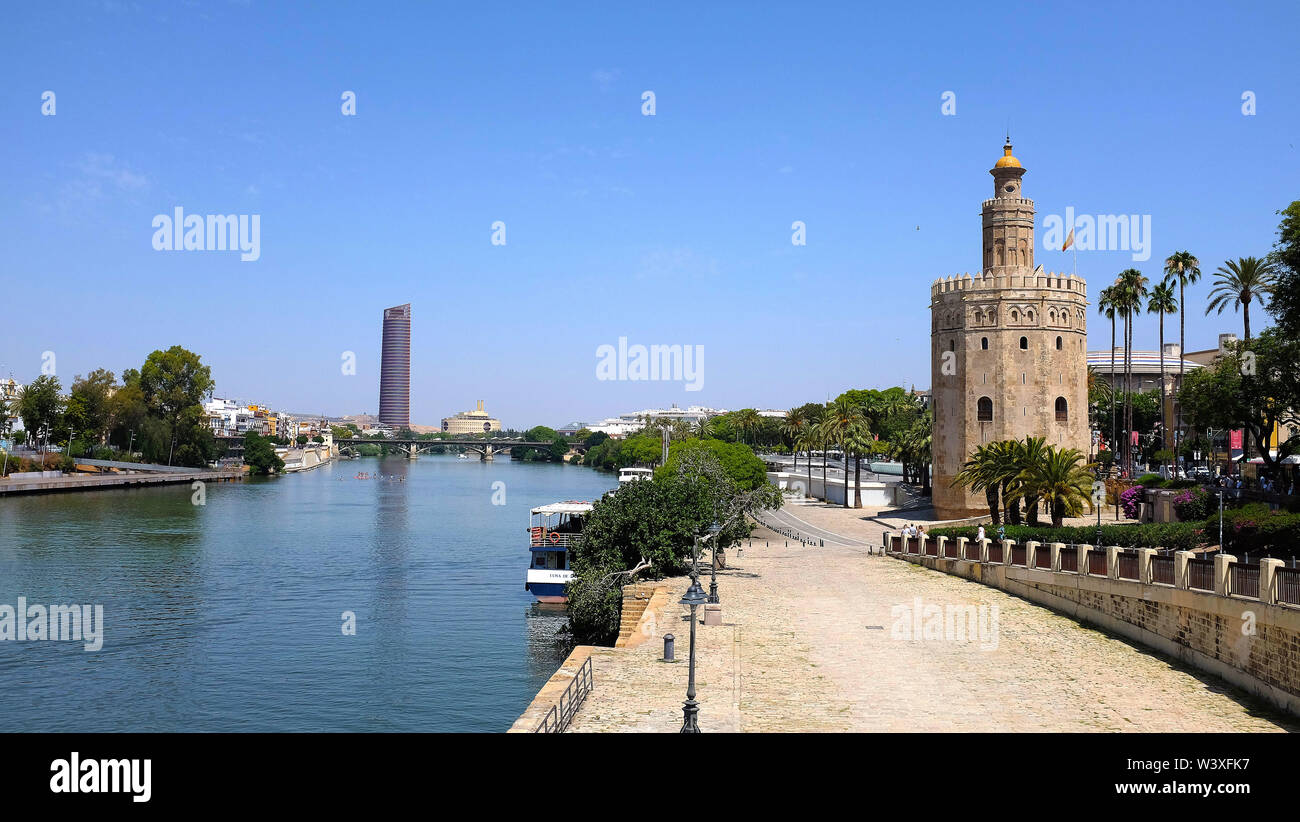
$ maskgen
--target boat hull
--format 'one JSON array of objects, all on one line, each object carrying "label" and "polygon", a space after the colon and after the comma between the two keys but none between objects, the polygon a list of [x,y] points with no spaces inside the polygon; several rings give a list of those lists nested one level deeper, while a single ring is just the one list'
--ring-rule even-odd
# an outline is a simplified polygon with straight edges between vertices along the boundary
[{"label": "boat hull", "polygon": [[572,571],[564,570],[539,570],[529,569],[525,588],[540,602],[547,603],[564,603],[568,602],[565,590],[566,585],[572,578]]}]

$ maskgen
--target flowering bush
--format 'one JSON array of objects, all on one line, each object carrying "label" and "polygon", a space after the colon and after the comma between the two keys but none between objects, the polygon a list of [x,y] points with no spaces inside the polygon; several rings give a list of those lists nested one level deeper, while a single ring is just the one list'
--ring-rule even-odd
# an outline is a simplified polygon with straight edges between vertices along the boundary
[{"label": "flowering bush", "polygon": [[1173,501],[1173,508],[1180,521],[1204,520],[1209,514],[1211,498],[1207,492],[1199,488],[1190,488],[1175,497]]},{"label": "flowering bush", "polygon": [[1139,505],[1143,498],[1143,493],[1144,489],[1142,485],[1134,485],[1120,494],[1120,503],[1127,519],[1137,519],[1139,514]]}]

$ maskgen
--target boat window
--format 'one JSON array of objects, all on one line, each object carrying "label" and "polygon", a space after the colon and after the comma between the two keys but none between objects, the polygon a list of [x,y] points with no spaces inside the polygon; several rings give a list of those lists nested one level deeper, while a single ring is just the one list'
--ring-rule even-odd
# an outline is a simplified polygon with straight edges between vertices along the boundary
[{"label": "boat window", "polygon": [[537,568],[545,568],[545,554],[541,552],[534,553],[534,557],[533,565]]}]

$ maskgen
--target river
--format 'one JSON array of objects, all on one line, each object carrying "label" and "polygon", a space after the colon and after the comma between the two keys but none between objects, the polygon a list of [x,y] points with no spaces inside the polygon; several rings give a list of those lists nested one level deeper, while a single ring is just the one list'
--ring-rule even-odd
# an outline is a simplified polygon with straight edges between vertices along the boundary
[{"label": "river", "polygon": [[[0,731],[503,731],[512,723],[563,659],[554,635],[565,620],[563,607],[536,605],[523,587],[528,558],[525,530],[531,506],[567,499],[593,500],[617,483],[614,476],[576,466],[464,460],[449,455],[340,461],[296,475],[207,485],[204,504],[196,505],[189,485],[0,499],[0,604],[102,604],[105,625],[101,650],[85,651],[82,642],[0,641]],[[342,632],[346,611],[356,614],[356,635]],[[355,480],[358,471],[381,475],[383,479]]]}]

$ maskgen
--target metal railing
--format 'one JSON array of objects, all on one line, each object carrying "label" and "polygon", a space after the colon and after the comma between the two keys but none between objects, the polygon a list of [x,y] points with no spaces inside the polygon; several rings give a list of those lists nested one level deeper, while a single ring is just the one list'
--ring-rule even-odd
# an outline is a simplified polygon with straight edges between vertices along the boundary
[{"label": "metal railing", "polygon": [[1022,545],[1014,545],[1012,547],[1010,564],[1014,566],[1026,566],[1026,548]]},{"label": "metal railing", "polygon": [[593,688],[592,660],[589,656],[580,667],[574,677],[561,695],[558,703],[553,705],[541,722],[534,728],[534,733],[562,733],[568,727],[577,711]]},{"label": "metal railing", "polygon": [[1034,562],[1034,567],[1038,569],[1046,569],[1050,570],[1052,566],[1051,561],[1051,550],[1049,545],[1045,544],[1041,544],[1036,547]]},{"label": "metal railing", "polygon": [[930,556],[938,556],[938,541],[932,538],[925,541],[925,555]]},{"label": "metal railing", "polygon": [[989,563],[1004,563],[1004,547],[1002,543],[998,542],[991,542],[989,546]]},{"label": "metal railing", "polygon": [[944,556],[950,558],[959,558],[957,539],[950,539],[945,542],[944,552]]},{"label": "metal railing", "polygon": [[1127,580],[1136,581],[1139,579],[1139,568],[1137,552],[1125,551],[1118,552],[1118,578]]},{"label": "metal railing", "polygon": [[1239,562],[1230,562],[1229,567],[1229,593],[1246,597],[1259,598],[1260,590],[1260,566]]},{"label": "metal railing", "polygon": [[1105,548],[1092,547],[1088,554],[1087,573],[1091,575],[1099,576],[1103,577],[1108,576],[1108,558]]},{"label": "metal railing", "polygon": [[1277,602],[1287,604],[1300,606],[1300,569],[1280,567],[1275,570]]},{"label": "metal railing", "polygon": [[1214,591],[1214,560],[1188,559],[1189,588],[1207,591]]},{"label": "metal railing", "polygon": [[978,561],[980,557],[980,546],[978,542],[968,541],[965,546],[965,555],[964,559],[971,561]]},{"label": "metal railing", "polygon": [[558,549],[565,549],[577,545],[581,538],[581,533],[576,533],[553,531],[543,531],[533,527],[530,531],[530,547],[552,547]]},{"label": "metal railing", "polygon": [[1060,560],[1060,567],[1063,572],[1078,573],[1078,550],[1076,546],[1071,545],[1062,548],[1059,552]]},{"label": "metal railing", "polygon": [[1167,556],[1154,555],[1150,557],[1152,582],[1158,584],[1175,585],[1175,562],[1173,557]]}]

